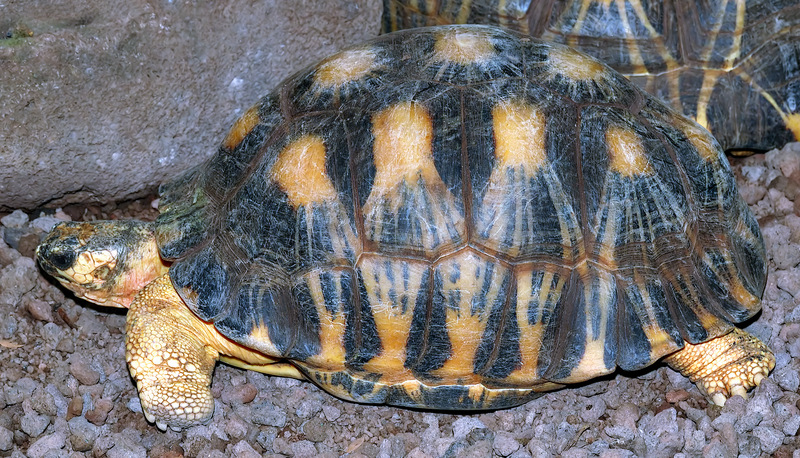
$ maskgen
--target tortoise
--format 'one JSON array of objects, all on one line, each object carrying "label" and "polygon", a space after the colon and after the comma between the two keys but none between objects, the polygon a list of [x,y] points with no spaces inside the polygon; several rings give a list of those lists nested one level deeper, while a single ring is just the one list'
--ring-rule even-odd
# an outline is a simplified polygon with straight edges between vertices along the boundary
[{"label": "tortoise", "polygon": [[40,266],[79,296],[102,305],[128,308],[125,355],[147,419],[161,428],[180,428],[208,420],[213,413],[210,379],[217,360],[268,374],[308,380],[337,397],[358,402],[442,410],[500,409],[521,404],[544,392],[621,370],[636,371],[663,360],[695,382],[716,404],[755,387],[774,366],[774,356],[763,342],[734,326],[758,312],[766,274],[765,248],[758,224],[737,191],[732,173],[720,146],[704,128],[648,95],[602,63],[565,46],[547,43],[489,26],[444,26],[393,33],[338,53],[288,79],[237,119],[213,158],[161,186],[160,214],[154,222],[125,221],[65,222],[55,226],[36,252]]},{"label": "tortoise", "polygon": [[725,149],[736,155],[745,155],[760,150],[769,150],[800,139],[800,3],[795,0],[712,0],[701,2],[678,0],[667,2],[644,0],[580,0],[564,1],[542,0],[509,1],[499,0],[474,0],[462,2],[422,0],[384,0],[383,32],[426,25],[461,23],[491,24],[572,46],[607,63],[640,86],[696,120],[713,134]]}]

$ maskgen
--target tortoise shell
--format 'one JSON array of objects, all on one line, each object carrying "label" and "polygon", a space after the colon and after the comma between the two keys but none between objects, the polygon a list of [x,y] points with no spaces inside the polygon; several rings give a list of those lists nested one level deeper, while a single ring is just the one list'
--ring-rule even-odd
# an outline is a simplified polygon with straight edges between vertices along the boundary
[{"label": "tortoise shell", "polygon": [[649,92],[663,99],[674,108],[694,118],[712,133],[726,150],[768,150],[800,139],[800,5],[796,0],[750,0],[735,2],[724,0],[695,1],[581,0],[566,1],[532,0],[510,2],[497,0],[475,0],[468,2],[439,2],[419,0],[384,0],[383,30],[388,31],[427,25],[459,23],[491,24],[572,46],[607,63]]},{"label": "tortoise shell", "polygon": [[572,49],[485,26],[447,26],[394,33],[341,52],[293,76],[241,116],[210,161],[162,187],[162,210],[156,232],[162,257],[174,260],[169,273],[181,297],[200,318],[213,323],[222,334],[249,348],[291,360],[309,378],[333,394],[358,401],[446,409],[494,408],[521,403],[535,391],[624,369],[638,370],[683,347],[721,335],[759,310],[766,272],[765,251],[758,224],[737,192],[733,176],[718,144],[703,128],[637,88],[609,67]]}]

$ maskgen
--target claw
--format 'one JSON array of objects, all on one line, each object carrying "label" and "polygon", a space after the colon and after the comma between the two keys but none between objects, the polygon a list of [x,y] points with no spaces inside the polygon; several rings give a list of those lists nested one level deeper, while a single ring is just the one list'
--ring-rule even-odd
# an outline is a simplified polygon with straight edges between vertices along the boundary
[{"label": "claw", "polygon": [[718,392],[719,393],[715,393],[712,397],[712,402],[716,405],[721,407],[724,406],[725,402],[726,402],[726,398],[723,394]]},{"label": "claw", "polygon": [[739,396],[745,399],[748,399],[748,397],[746,389],[741,385],[737,385],[731,388],[731,395],[734,396]]}]

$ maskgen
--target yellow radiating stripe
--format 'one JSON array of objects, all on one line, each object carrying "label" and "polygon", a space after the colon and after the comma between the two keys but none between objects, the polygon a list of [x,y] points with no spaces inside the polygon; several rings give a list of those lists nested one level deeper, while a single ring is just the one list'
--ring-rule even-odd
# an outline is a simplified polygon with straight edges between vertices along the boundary
[{"label": "yellow radiating stripe", "polygon": [[[519,341],[521,356],[520,366],[509,374],[503,381],[513,385],[530,385],[539,379],[537,373],[539,353],[542,345],[543,323],[539,320],[531,325],[528,321],[529,307],[538,306],[537,317],[541,317],[544,309],[549,299],[553,276],[553,272],[544,272],[540,288],[535,295],[531,289],[532,277],[540,273],[537,271],[528,271],[517,276],[517,295],[516,312],[519,329]],[[558,283],[563,284],[563,280]]]},{"label": "yellow radiating stripe", "polygon": [[[485,301],[483,310],[472,311],[475,295],[479,293],[479,287],[484,284],[488,269],[488,262],[470,252],[451,258],[438,266],[443,281],[442,295],[447,299],[451,292],[459,292],[459,301],[454,307],[444,304],[446,308],[445,315],[448,336],[452,346],[452,355],[440,368],[431,374],[442,378],[442,383],[470,384],[479,382],[480,378],[474,374],[474,359],[483,336],[491,310],[499,294],[499,289],[503,282],[501,275],[506,271],[501,266],[495,265],[489,291],[485,295]],[[455,265],[461,272],[457,280],[451,282],[449,273]]]},{"label": "yellow radiating stripe", "polygon": [[239,145],[246,135],[250,133],[255,126],[260,122],[259,113],[259,105],[257,104],[249,109],[236,121],[223,141],[223,147],[229,150],[233,150]]},{"label": "yellow radiating stripe", "polygon": [[[682,112],[683,112],[682,102],[680,96],[680,75],[675,72],[679,67],[679,65],[667,48],[664,38],[653,26],[646,14],[640,0],[631,0],[631,5],[633,9],[640,21],[645,27],[650,35],[650,38],[657,46],[659,54],[666,64],[667,69],[664,75],[667,79],[672,97],[670,99],[672,106]],[[647,71],[648,80],[655,77]]]},{"label": "yellow radiating stripe", "polygon": [[[696,110],[696,120],[700,125],[709,130],[708,113],[708,107],[715,83],[721,72],[707,68],[704,74],[703,81],[699,90],[699,95]],[[700,55],[700,62],[708,62],[718,39],[719,31],[722,26],[724,13],[727,9],[728,0],[723,0],[719,9],[715,12],[714,21],[714,26]]]},{"label": "yellow radiating stripe", "polygon": [[634,67],[635,74],[645,74],[648,72],[641,54],[638,48],[636,40],[632,38],[634,36],[627,18],[627,10],[625,7],[625,1],[620,0],[615,2],[619,13],[620,19],[624,29],[625,34],[628,38],[626,41],[630,56],[630,60]]},{"label": "yellow radiating stripe", "polygon": [[313,90],[318,91],[333,88],[337,88],[349,82],[356,81],[366,76],[375,70],[378,66],[377,59],[377,55],[373,49],[355,49],[341,52],[327,59],[319,65],[314,74],[313,79]]},{"label": "yellow radiating stripe", "polygon": [[304,135],[290,143],[280,152],[277,159],[270,172],[271,177],[286,194],[291,204],[296,208],[316,202],[328,201],[337,199],[337,193],[327,173],[325,164],[326,156],[326,149],[322,138],[316,135]]},{"label": "yellow radiating stripe", "polygon": [[[339,302],[335,304],[338,309],[331,313],[326,305],[321,285],[320,271],[311,271],[304,276],[308,285],[313,302],[316,307],[319,318],[320,332],[319,338],[321,350],[318,354],[308,358],[308,363],[316,368],[334,371],[340,371],[345,370],[345,358],[344,335],[346,328],[345,314],[343,308],[343,303]],[[345,301],[351,298],[342,298],[341,283],[341,274],[334,274],[337,293],[337,297],[341,298]]]},{"label": "yellow radiating stripe", "polygon": [[471,8],[471,0],[463,0],[461,7],[454,23],[460,24],[464,24],[467,22]]},{"label": "yellow radiating stripe", "polygon": [[[389,384],[399,383],[414,376],[404,366],[407,345],[414,309],[420,289],[423,275],[428,266],[421,263],[417,264],[405,261],[390,261],[388,268],[392,270],[394,281],[393,285],[386,271],[387,267],[382,258],[367,257],[362,259],[360,267],[368,299],[382,347],[381,353],[364,364],[363,370],[382,375],[381,382]],[[402,264],[409,264],[409,284],[407,290],[403,289]],[[392,302],[389,291],[395,289],[397,302]],[[402,307],[402,300],[406,296],[408,306],[405,311]]]}]

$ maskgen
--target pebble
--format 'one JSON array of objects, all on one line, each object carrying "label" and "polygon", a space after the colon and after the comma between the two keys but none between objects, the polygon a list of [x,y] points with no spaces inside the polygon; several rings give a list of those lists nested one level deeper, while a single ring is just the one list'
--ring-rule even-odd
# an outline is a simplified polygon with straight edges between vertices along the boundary
[{"label": "pebble", "polygon": [[759,426],[753,429],[753,435],[759,439],[761,443],[761,448],[763,452],[771,455],[782,445],[784,437],[783,433],[769,426]]},{"label": "pebble", "polygon": [[639,407],[629,402],[625,402],[618,407],[617,410],[612,413],[612,420],[611,424],[621,426],[631,430],[636,430],[636,423],[640,417],[640,412]]},{"label": "pebble", "polygon": [[109,413],[113,408],[114,404],[110,399],[101,398],[95,402],[94,408],[86,412],[85,416],[88,421],[96,425],[100,426],[105,423]]},{"label": "pebble", "polygon": [[108,458],[147,458],[147,451],[142,444],[141,435],[138,431],[129,428],[120,433],[113,434],[112,444],[113,445],[107,453]]},{"label": "pebble", "polygon": [[255,449],[244,440],[242,440],[232,447],[232,452],[231,456],[239,457],[244,458],[260,458],[261,456]]},{"label": "pebble", "polygon": [[29,398],[38,386],[39,383],[27,377],[24,377],[17,380],[16,384],[13,384],[5,389],[5,402],[9,405],[14,405],[23,401],[23,399]]},{"label": "pebble", "polygon": [[52,312],[52,307],[47,303],[41,300],[33,298],[30,298],[26,296],[26,297],[23,301],[25,308],[35,320],[42,321],[51,322],[54,320]]},{"label": "pebble", "polygon": [[29,220],[28,215],[21,210],[18,209],[7,215],[1,218],[0,217],[0,222],[3,226],[13,228],[22,228],[26,226]]},{"label": "pebble", "polygon": [[495,435],[492,447],[495,453],[503,457],[506,457],[512,454],[519,449],[520,449],[521,445],[512,434],[504,431],[498,431]]},{"label": "pebble", "polygon": [[45,233],[49,233],[54,226],[63,221],[55,216],[40,216],[32,221],[30,225],[35,228],[36,228]]},{"label": "pebble", "polygon": [[775,372],[772,376],[773,379],[782,389],[793,392],[797,392],[800,387],[800,375],[797,370],[789,366]]},{"label": "pebble", "polygon": [[57,452],[62,449],[63,449],[66,443],[66,435],[60,431],[41,437],[31,444],[26,453],[27,457],[32,458],[43,458],[47,456],[57,456],[61,453],[50,454],[53,452]]},{"label": "pebble", "polygon": [[548,458],[553,456],[548,449],[546,445],[542,440],[534,438],[530,440],[526,446],[532,458]]},{"label": "pebble", "polygon": [[785,435],[789,437],[793,437],[797,434],[800,429],[800,415],[793,415],[785,421],[782,430]]},{"label": "pebble", "polygon": [[256,424],[281,428],[286,425],[287,417],[286,413],[267,400],[262,402],[251,405],[251,416],[248,420]]},{"label": "pebble", "polygon": [[309,419],[303,426],[302,430],[306,437],[313,442],[323,442],[327,438],[330,431],[330,425],[320,417]]},{"label": "pebble", "polygon": [[91,386],[96,385],[100,379],[100,373],[91,367],[90,361],[86,358],[79,354],[72,354],[69,359],[69,368],[70,372],[82,385]]},{"label": "pebble", "polygon": [[585,400],[585,406],[580,413],[581,418],[584,422],[593,423],[606,413],[606,402],[599,396],[594,396]]},{"label": "pebble", "polygon": [[320,411],[322,406],[321,402],[317,399],[304,399],[300,404],[296,410],[295,414],[300,418],[305,419],[313,416]]},{"label": "pebble", "polygon": [[290,444],[291,456],[298,457],[314,457],[318,454],[316,449],[313,443],[308,440],[302,440]]},{"label": "pebble", "polygon": [[323,405],[322,410],[323,414],[328,421],[334,421],[338,419],[341,415],[340,409],[334,406],[328,405]]},{"label": "pebble", "polygon": [[238,385],[229,390],[223,391],[222,396],[223,403],[237,403],[246,404],[252,402],[256,396],[258,392],[257,388],[251,383],[243,383],[245,384]]},{"label": "pebble", "polygon": [[456,440],[465,438],[471,431],[477,428],[486,428],[485,424],[478,419],[473,417],[465,416],[457,419],[452,425],[453,429],[453,436]]},{"label": "pebble", "polygon": [[73,449],[76,451],[88,451],[92,449],[95,441],[98,437],[99,433],[98,427],[92,424],[83,416],[78,416],[69,420],[68,424],[70,432],[71,433],[69,439]]},{"label": "pebble", "polygon": [[0,303],[14,305],[18,304],[23,295],[33,289],[36,285],[38,274],[34,261],[26,257],[19,257],[0,271]]},{"label": "pebble", "polygon": [[405,442],[402,437],[396,436],[392,436],[381,441],[378,454],[376,458],[388,458],[401,457],[405,455]]},{"label": "pebble", "polygon": [[7,451],[12,449],[13,445],[13,435],[12,431],[3,426],[0,426],[0,451]]}]

